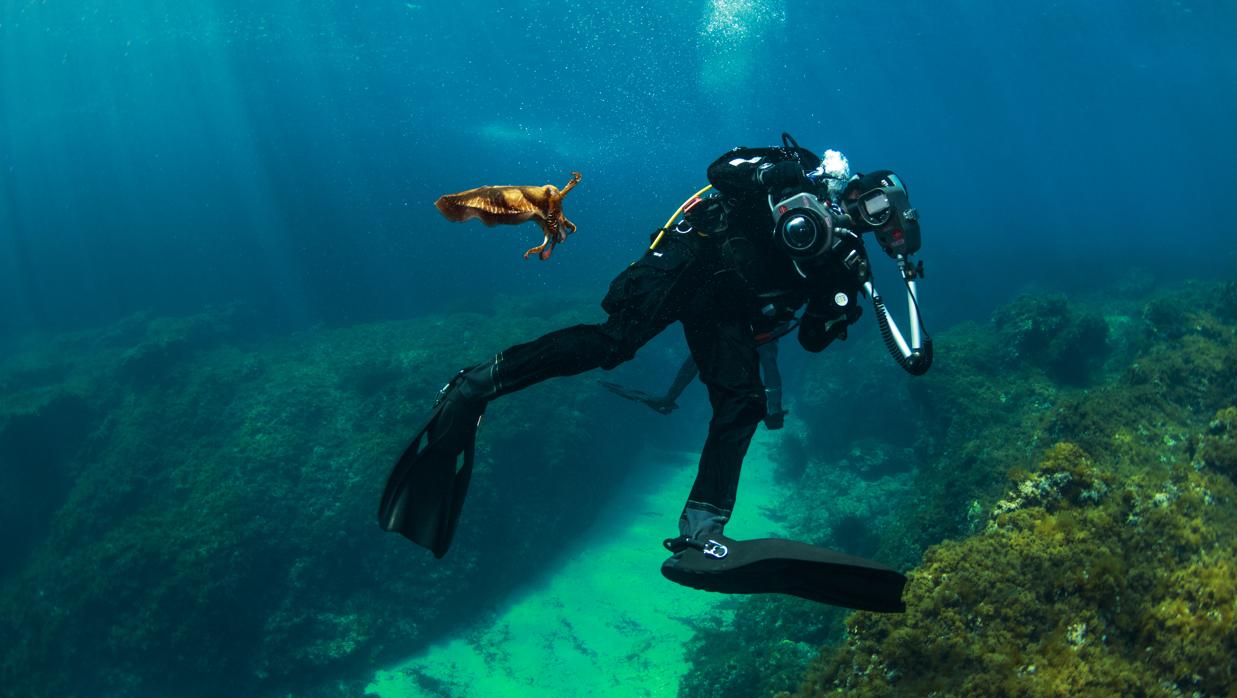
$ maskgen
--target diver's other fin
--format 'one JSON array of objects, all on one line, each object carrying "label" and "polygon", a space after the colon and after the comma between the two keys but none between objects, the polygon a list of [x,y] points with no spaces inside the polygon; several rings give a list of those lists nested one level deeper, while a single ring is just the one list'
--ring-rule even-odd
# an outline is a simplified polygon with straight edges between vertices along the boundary
[{"label": "diver's other fin", "polygon": [[651,401],[657,401],[658,398],[643,391],[626,387],[609,381],[598,381],[600,385],[616,395],[629,400],[647,403]]},{"label": "diver's other fin", "polygon": [[442,558],[449,548],[466,495],[473,467],[477,424],[482,414],[460,408],[448,399],[436,405],[426,423],[404,452],[390,474],[381,499],[378,517],[380,528],[399,533],[416,543],[431,550],[436,558]]},{"label": "diver's other fin", "polygon": [[659,413],[664,415],[672,412],[679,407],[673,400],[666,397],[657,397],[640,390],[628,388],[618,384],[606,381],[598,381],[600,385],[617,395],[626,399],[642,403]]},{"label": "diver's other fin", "polygon": [[666,540],[666,547],[676,553],[662,565],[662,574],[671,581],[700,590],[740,594],[783,593],[831,605],[877,612],[905,612],[902,594],[906,579],[902,574],[873,561],[794,541],[773,538],[738,541],[717,534],[694,540],[679,538]]}]

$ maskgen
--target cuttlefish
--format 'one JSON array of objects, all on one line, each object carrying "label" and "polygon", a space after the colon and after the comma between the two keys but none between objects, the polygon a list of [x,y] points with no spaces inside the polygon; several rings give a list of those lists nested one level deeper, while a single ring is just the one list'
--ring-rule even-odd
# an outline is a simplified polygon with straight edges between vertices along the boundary
[{"label": "cuttlefish", "polygon": [[572,172],[572,178],[561,190],[550,184],[542,186],[484,186],[440,197],[435,205],[446,219],[457,222],[479,217],[488,227],[501,224],[514,225],[533,220],[541,227],[544,236],[543,243],[524,252],[525,259],[536,252],[541,260],[549,259],[556,244],[563,242],[568,235],[576,231],[576,226],[563,215],[562,199],[581,180],[580,172]]}]

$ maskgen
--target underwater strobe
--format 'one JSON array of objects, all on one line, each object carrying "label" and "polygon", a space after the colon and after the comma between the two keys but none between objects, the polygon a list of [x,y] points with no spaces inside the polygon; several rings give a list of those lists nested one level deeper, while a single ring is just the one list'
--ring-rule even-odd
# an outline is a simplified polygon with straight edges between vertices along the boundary
[{"label": "underwater strobe", "polygon": [[917,280],[923,277],[923,262],[912,263],[909,257],[920,249],[921,239],[918,211],[911,207],[905,185],[897,175],[889,171],[880,171],[863,177],[857,181],[870,185],[849,203],[847,213],[858,231],[872,231],[882,249],[895,260],[907,290],[908,319],[910,334],[909,342],[890,314],[870,276],[864,286],[872,300],[884,342],[892,357],[911,375],[923,375],[930,367],[933,359],[932,340],[923,329],[919,303]]},{"label": "underwater strobe", "polygon": [[909,343],[891,316],[881,296],[874,286],[870,276],[863,286],[872,300],[884,342],[893,359],[909,373],[916,376],[923,375],[931,366],[933,357],[932,340],[923,329],[918,297],[917,279],[923,277],[923,263],[912,264],[905,255],[897,255],[896,260],[907,290],[908,315],[910,331]]},{"label": "underwater strobe", "polygon": [[[844,241],[854,233],[872,232],[881,248],[896,262],[907,290],[909,341],[892,317],[872,280],[870,269],[864,268],[864,289],[872,300],[884,342],[893,359],[911,375],[922,375],[930,368],[933,356],[931,339],[923,329],[917,282],[924,274],[922,261],[913,264],[909,257],[920,249],[921,241],[918,211],[911,206],[905,185],[892,171],[879,171],[852,179],[843,196],[846,205],[827,204],[811,193],[797,193],[770,205],[775,219],[774,241],[792,260],[801,275],[808,277],[812,269],[834,253],[855,254]],[[846,266],[852,268],[848,255]]]}]

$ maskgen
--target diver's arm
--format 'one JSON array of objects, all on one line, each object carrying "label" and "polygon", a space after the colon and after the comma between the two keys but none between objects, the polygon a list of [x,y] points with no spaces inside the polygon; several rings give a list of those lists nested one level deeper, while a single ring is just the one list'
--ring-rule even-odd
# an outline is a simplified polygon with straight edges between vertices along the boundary
[{"label": "diver's arm", "polygon": [[[781,189],[806,180],[801,161],[791,160],[785,148],[735,148],[717,159],[709,166],[707,174],[710,184],[726,197],[735,198],[762,196],[768,194],[771,189]],[[800,149],[799,156],[803,162],[814,163],[819,159],[808,151]]]},{"label": "diver's arm", "polygon": [[685,389],[694,380],[698,373],[698,368],[693,358],[689,354],[682,364],[673,382],[662,400],[667,403],[674,404]]},{"label": "diver's arm", "polygon": [[813,288],[801,320],[798,336],[801,346],[812,353],[821,351],[836,339],[846,340],[847,328],[862,316],[862,307],[858,305],[864,284],[869,278],[867,258],[860,238],[848,233],[841,241],[828,263],[813,280]]},{"label": "diver's arm", "polygon": [[618,384],[606,381],[600,381],[601,385],[621,397],[642,403],[660,414],[669,414],[678,408],[676,401],[679,396],[698,374],[698,369],[690,353],[680,367],[673,382],[665,395],[660,397],[651,395],[642,391],[625,387]]},{"label": "diver's arm", "polygon": [[798,332],[798,341],[805,350],[815,353],[823,350],[836,339],[845,340],[847,336],[847,328],[862,316],[862,308],[855,303],[853,298],[849,300],[845,307],[838,306],[834,299],[814,298],[805,309]]}]

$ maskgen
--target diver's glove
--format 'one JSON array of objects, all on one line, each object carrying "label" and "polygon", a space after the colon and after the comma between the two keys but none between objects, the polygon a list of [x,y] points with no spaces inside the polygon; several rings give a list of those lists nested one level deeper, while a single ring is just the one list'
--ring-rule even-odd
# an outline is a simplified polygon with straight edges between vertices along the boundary
[{"label": "diver's glove", "polygon": [[792,160],[785,160],[769,166],[760,168],[756,172],[756,179],[759,184],[771,191],[779,191],[790,188],[799,187],[809,183],[799,162]]},{"label": "diver's glove", "polygon": [[780,410],[775,412],[769,413],[764,417],[763,422],[768,430],[779,430],[784,427],[785,417],[788,413],[788,410]]},{"label": "diver's glove", "polygon": [[804,315],[798,333],[798,339],[801,346],[809,352],[816,353],[823,350],[836,340],[846,341],[848,327],[858,321],[863,312],[863,308],[852,302],[848,302],[848,306],[844,308],[828,308],[823,311],[815,311],[810,304]]}]

